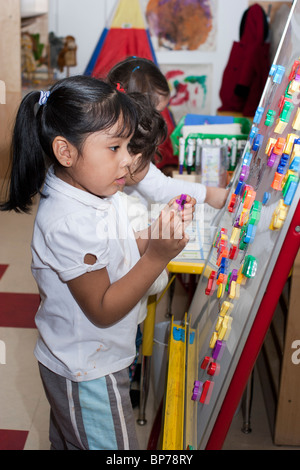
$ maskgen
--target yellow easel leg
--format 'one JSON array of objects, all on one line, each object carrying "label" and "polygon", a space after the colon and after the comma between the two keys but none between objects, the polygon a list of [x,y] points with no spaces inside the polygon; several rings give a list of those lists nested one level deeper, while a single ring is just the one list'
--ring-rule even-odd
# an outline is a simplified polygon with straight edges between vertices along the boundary
[{"label": "yellow easel leg", "polygon": [[167,383],[164,418],[164,424],[162,444],[162,450],[183,450],[184,407],[185,387],[185,369],[186,347],[186,321],[184,326],[175,326],[172,319],[169,346],[168,369]]},{"label": "yellow easel leg", "polygon": [[148,297],[147,312],[147,316],[144,322],[143,333],[142,352],[143,356],[152,356],[153,348],[154,329],[155,325],[156,303],[156,295],[152,295]]}]

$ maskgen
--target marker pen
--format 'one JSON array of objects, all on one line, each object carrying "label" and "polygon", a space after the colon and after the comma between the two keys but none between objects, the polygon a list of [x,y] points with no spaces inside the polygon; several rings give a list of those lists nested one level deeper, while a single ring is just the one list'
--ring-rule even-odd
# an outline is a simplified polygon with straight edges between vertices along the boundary
[{"label": "marker pen", "polygon": [[228,161],[228,138],[224,138],[222,142],[222,148],[221,152],[222,164],[224,167],[224,168],[228,169],[229,166]]},{"label": "marker pen", "polygon": [[179,174],[182,174],[183,172],[184,161],[185,153],[185,139],[182,137],[180,137],[179,140]]},{"label": "marker pen", "polygon": [[231,168],[234,169],[236,164],[237,148],[237,140],[236,138],[232,138],[231,145]]},{"label": "marker pen", "polygon": [[187,173],[190,175],[192,171],[192,167],[194,162],[193,156],[194,150],[194,140],[192,139],[188,139],[187,158]]},{"label": "marker pen", "polygon": [[195,170],[196,174],[200,174],[201,170],[201,160],[202,148],[203,140],[199,138],[197,138],[196,143],[195,162]]}]

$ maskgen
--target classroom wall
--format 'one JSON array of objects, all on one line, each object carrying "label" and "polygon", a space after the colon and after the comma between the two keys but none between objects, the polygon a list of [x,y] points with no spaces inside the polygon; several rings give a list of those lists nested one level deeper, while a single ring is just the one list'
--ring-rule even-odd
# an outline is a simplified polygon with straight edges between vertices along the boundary
[{"label": "classroom wall", "polygon": [[[98,41],[102,31],[110,17],[117,0],[49,0],[49,31],[53,31],[58,36],[74,35],[78,46],[77,57],[78,65],[70,70],[72,74],[83,73]],[[212,64],[213,68],[211,110],[211,114],[215,114],[217,109],[220,105],[219,93],[224,69],[227,63],[233,42],[239,40],[239,28],[242,15],[249,5],[248,0],[217,0],[217,44],[215,52],[181,51],[159,52],[155,55],[159,64],[175,64],[179,63],[190,64]]]},{"label": "classroom wall", "polygon": [[53,31],[57,36],[62,37],[69,35],[76,37],[77,49],[77,67],[72,67],[70,71],[73,75],[79,73],[83,73],[91,56],[109,17],[113,6],[115,2],[111,0],[49,0],[49,12],[48,17],[49,27],[49,31]]}]

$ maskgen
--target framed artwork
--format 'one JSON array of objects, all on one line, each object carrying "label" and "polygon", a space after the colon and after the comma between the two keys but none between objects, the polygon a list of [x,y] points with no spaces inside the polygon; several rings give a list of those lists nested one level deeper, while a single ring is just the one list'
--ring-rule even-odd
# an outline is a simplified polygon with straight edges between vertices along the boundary
[{"label": "framed artwork", "polygon": [[211,90],[213,66],[210,64],[180,64],[175,65],[167,64],[159,65],[168,82],[171,93],[171,97],[169,103],[169,108],[177,125],[183,115],[190,114],[210,114],[211,102]]},{"label": "framed artwork", "polygon": [[217,0],[142,0],[146,18],[149,26],[149,30],[155,51],[164,51],[171,50],[178,51],[182,50],[201,51],[214,51],[216,48],[216,34],[217,26],[216,22],[217,14]]}]

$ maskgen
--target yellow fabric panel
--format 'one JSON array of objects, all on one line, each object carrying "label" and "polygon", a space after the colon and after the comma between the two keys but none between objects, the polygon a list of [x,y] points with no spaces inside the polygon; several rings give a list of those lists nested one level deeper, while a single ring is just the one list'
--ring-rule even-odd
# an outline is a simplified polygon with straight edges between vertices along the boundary
[{"label": "yellow fabric panel", "polygon": [[140,5],[139,0],[121,0],[118,6],[114,17],[110,26],[112,28],[140,28],[145,29],[145,23],[143,15],[141,9]]}]

